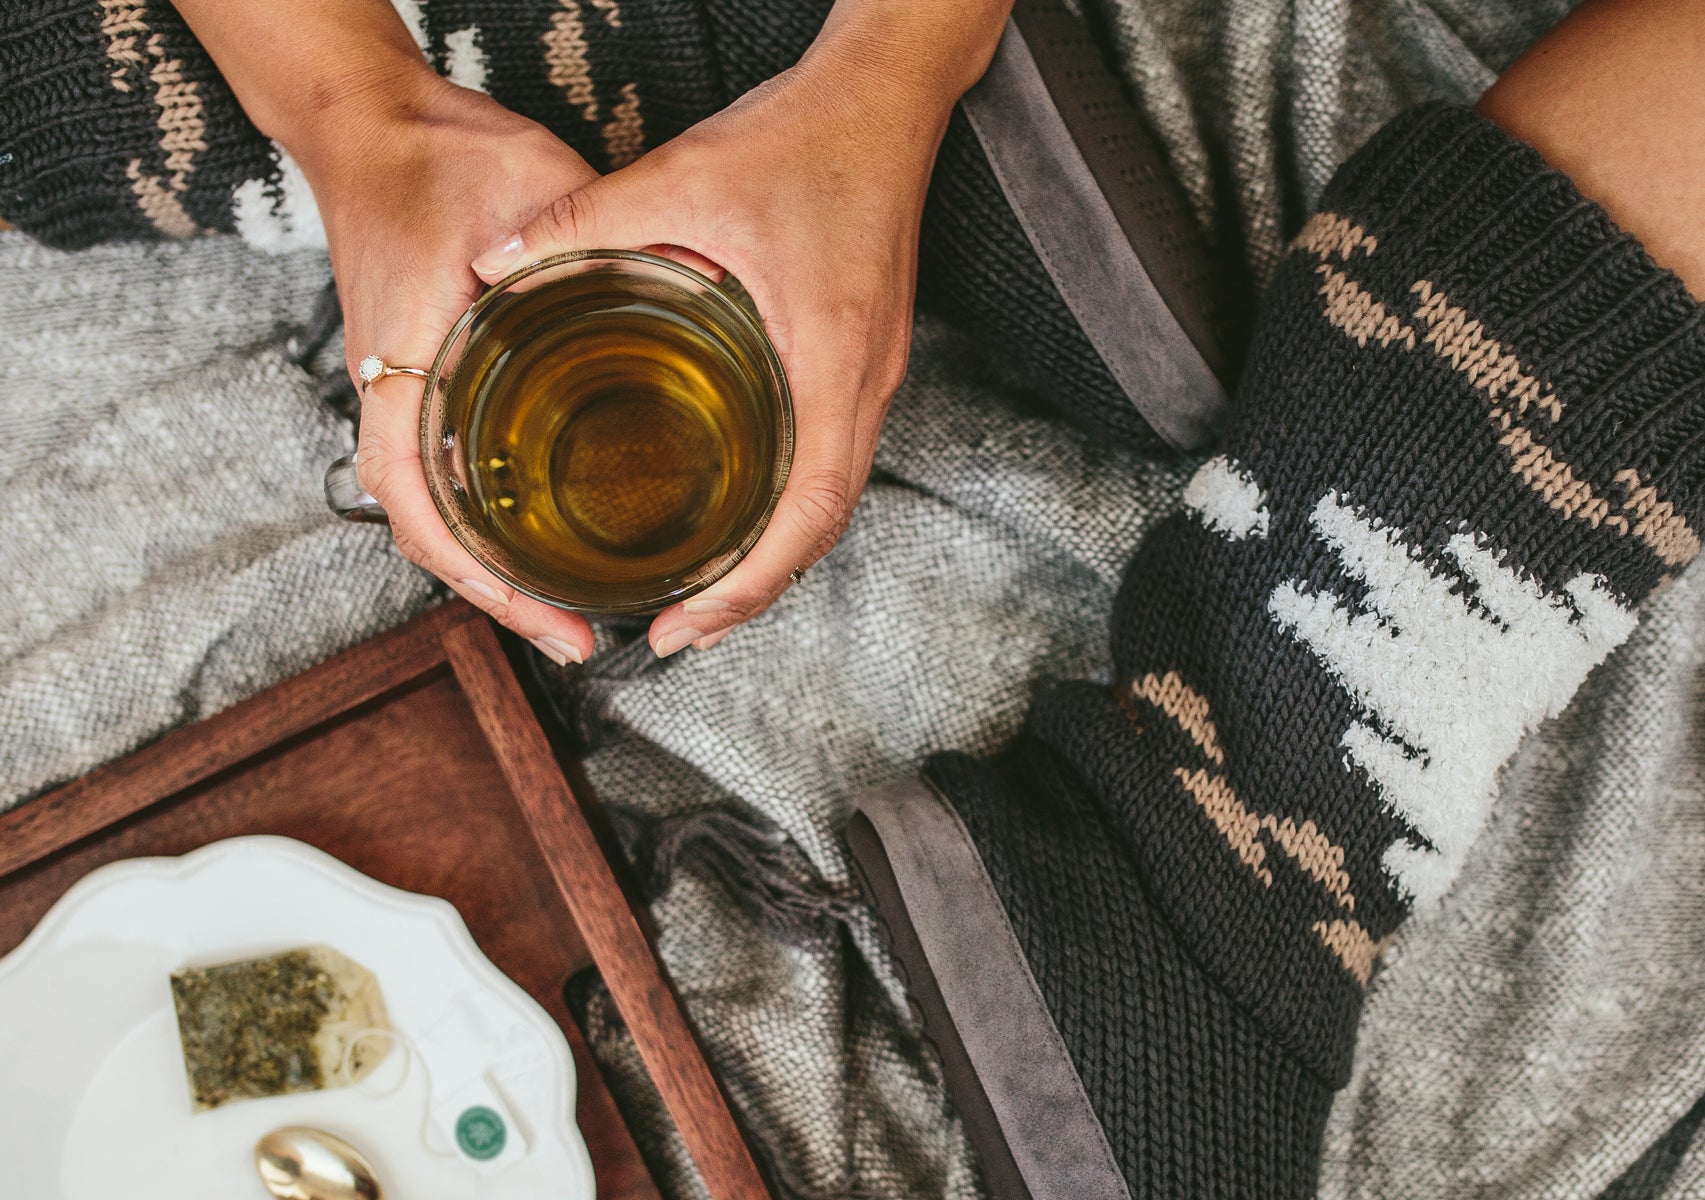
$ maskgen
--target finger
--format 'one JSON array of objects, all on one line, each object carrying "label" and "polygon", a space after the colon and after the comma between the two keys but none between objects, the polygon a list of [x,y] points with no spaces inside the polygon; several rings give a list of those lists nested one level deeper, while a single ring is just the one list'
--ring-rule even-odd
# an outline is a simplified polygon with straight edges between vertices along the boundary
[{"label": "finger", "polygon": [[558,197],[525,226],[502,239],[474,258],[470,266],[486,282],[495,282],[519,267],[554,254],[575,250],[607,248],[635,248],[660,244],[675,245],[665,225],[673,216],[678,236],[681,209],[659,201],[657,160],[648,155],[620,171]]},{"label": "finger", "polygon": [[664,243],[659,243],[644,247],[645,252],[676,262],[707,277],[714,283],[721,284],[728,274],[724,268],[698,252],[680,246]]},{"label": "finger", "polygon": [[585,619],[523,595],[482,566],[450,533],[428,492],[417,440],[421,385],[416,379],[395,377],[378,381],[368,389],[363,408],[356,472],[361,483],[386,509],[398,547],[408,559],[442,579],[461,596],[528,640],[558,664],[584,661],[592,652],[592,633]]},{"label": "finger", "polygon": [[834,429],[822,429],[819,423],[801,423],[793,470],[768,527],[748,555],[725,577],[700,594],[665,610],[652,623],[650,638],[655,652],[662,658],[761,613],[792,584],[794,572],[808,568],[828,552],[846,526],[858,495],[853,456],[854,430],[839,421]]},{"label": "finger", "polygon": [[719,643],[733,631],[733,627],[729,627],[700,639],[692,643],[694,648],[702,651],[710,649]]}]

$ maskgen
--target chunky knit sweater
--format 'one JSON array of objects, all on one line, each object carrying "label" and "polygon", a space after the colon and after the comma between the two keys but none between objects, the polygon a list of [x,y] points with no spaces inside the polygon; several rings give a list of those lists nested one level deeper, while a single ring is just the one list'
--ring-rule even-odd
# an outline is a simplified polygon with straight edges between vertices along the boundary
[{"label": "chunky knit sweater", "polygon": [[1435,902],[1450,886],[1489,814],[1500,769],[1527,730],[1561,711],[1592,669],[1634,629],[1637,605],[1695,558],[1705,509],[1705,308],[1534,152],[1467,110],[1434,104],[1396,118],[1340,171],[1278,270],[1254,335],[1234,430],[1186,490],[1186,510],[1152,532],[1128,569],[1114,615],[1115,686],[1063,685],[1040,699],[1017,746],[993,764],[939,758],[929,772],[966,818],[1135,1195],[1312,1196],[1319,1140],[1333,1091],[1346,1082],[1363,995],[1386,941],[1413,906]]}]

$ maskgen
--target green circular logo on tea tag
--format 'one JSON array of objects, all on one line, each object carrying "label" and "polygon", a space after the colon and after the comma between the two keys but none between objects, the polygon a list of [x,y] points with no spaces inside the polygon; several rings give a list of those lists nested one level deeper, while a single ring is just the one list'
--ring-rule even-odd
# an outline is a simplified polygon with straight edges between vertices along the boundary
[{"label": "green circular logo on tea tag", "polygon": [[506,1146],[507,1134],[503,1119],[495,1110],[482,1105],[466,1108],[457,1119],[455,1129],[457,1145],[464,1154],[477,1161],[486,1161],[498,1157]]}]

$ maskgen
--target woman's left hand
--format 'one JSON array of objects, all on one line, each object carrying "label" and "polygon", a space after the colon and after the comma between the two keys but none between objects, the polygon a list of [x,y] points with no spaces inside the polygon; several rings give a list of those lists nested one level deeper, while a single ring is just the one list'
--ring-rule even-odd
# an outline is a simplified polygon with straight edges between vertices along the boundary
[{"label": "woman's left hand", "polygon": [[478,275],[493,282],[517,266],[559,251],[592,248],[649,248],[703,269],[724,269],[738,278],[753,297],[787,372],[795,409],[795,453],[789,482],[765,533],[740,565],[706,591],[662,612],[651,625],[651,642],[658,655],[712,644],[735,625],[766,609],[801,571],[826,553],[846,526],[867,477],[889,401],[904,376],[910,339],[920,217],[936,151],[961,85],[920,68],[917,55],[897,56],[832,23],[801,63],[626,168],[563,196],[518,233],[473,261]]}]

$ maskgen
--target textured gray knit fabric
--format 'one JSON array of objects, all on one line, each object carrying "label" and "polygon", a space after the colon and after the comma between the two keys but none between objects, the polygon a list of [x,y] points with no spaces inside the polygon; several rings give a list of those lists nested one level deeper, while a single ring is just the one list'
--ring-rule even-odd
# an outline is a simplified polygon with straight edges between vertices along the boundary
[{"label": "textured gray knit fabric", "polygon": [[349,429],[316,400],[308,374],[284,360],[278,348],[289,324],[305,320],[330,271],[322,251],[267,257],[230,238],[166,245],[114,245],[73,255],[43,249],[19,234],[0,233],[0,325],[8,350],[0,360],[0,425],[7,433],[0,478],[0,808],[85,772],[178,724],[204,717],[395,623],[429,602],[431,582],[393,553],[385,530],[339,523],[326,511],[319,482],[326,460],[348,449]]},{"label": "textured gray knit fabric", "polygon": [[[862,908],[837,895],[816,917],[779,926],[770,915],[755,919],[706,873],[689,846],[666,892],[652,904],[664,953],[716,1061],[717,1068],[783,1195],[967,1199],[981,1195],[975,1168],[942,1087],[934,1060],[921,1044]],[[604,993],[597,991],[586,1006],[584,1027],[638,1137],[671,1195],[702,1195],[679,1141]],[[645,808],[661,811],[743,811],[739,802],[651,743],[626,732],[614,735],[598,756],[605,787],[643,778]],[[813,872],[803,856],[785,843],[773,849],[787,873],[809,888]]]}]

